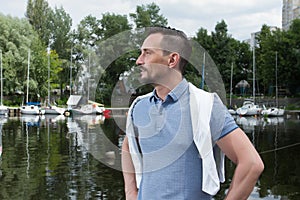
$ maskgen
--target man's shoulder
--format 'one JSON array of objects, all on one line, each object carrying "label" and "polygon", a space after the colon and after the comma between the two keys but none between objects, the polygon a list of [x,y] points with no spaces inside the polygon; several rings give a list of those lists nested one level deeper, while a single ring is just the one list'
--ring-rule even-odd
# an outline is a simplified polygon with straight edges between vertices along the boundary
[{"label": "man's shoulder", "polygon": [[149,99],[152,95],[153,97],[153,92],[149,92],[149,93],[142,95],[138,96],[134,101],[133,103],[135,103],[142,100]]},{"label": "man's shoulder", "polygon": [[191,83],[189,81],[189,89],[190,93],[197,95],[198,95],[214,96],[215,94],[216,93],[209,92],[204,90],[197,87]]},{"label": "man's shoulder", "polygon": [[143,95],[141,95],[134,99],[130,107],[132,109],[138,104],[141,102],[146,101],[144,100],[149,100],[149,99],[153,94],[153,92],[148,93]]}]

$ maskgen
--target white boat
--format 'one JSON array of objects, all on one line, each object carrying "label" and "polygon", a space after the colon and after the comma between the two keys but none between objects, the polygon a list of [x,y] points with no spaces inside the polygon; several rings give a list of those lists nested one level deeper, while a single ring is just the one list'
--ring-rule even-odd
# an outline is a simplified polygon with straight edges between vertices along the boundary
[{"label": "white boat", "polygon": [[285,111],[286,110],[282,109],[276,107],[272,107],[267,109],[262,110],[262,115],[267,116],[271,116],[269,117],[276,116],[283,116]]},{"label": "white boat", "polygon": [[50,48],[49,46],[47,50],[48,58],[48,82],[47,80],[48,84],[48,96],[47,101],[48,105],[44,107],[45,111],[45,114],[58,115],[63,115],[66,109],[64,108],[58,107],[54,105],[51,105],[50,103],[51,97],[50,93],[51,95],[50,78],[51,74],[50,73]]},{"label": "white boat", "polygon": [[237,114],[243,116],[260,115],[262,110],[263,109],[259,106],[255,104],[254,103],[253,101],[249,100],[245,100],[242,107],[238,108],[236,111]]},{"label": "white boat", "polygon": [[30,115],[41,115],[45,114],[45,110],[41,108],[40,103],[38,102],[27,102],[27,104],[22,106],[21,105],[20,112],[21,110],[21,114]]},{"label": "white boat", "polygon": [[1,104],[0,107],[0,115],[8,115],[9,110],[8,107]]},{"label": "white boat", "polygon": [[277,77],[277,51],[276,54],[276,63],[275,76],[276,82],[275,87],[276,95],[275,93],[276,103],[276,107],[271,107],[267,109],[264,105],[264,110],[262,112],[263,115],[266,116],[275,117],[282,116],[284,115],[285,109],[282,109],[278,107],[278,94]]},{"label": "white boat", "polygon": [[38,115],[45,114],[45,110],[42,109],[40,103],[38,102],[28,102],[29,88],[29,77],[30,59],[30,49],[28,52],[28,60],[27,77],[27,84],[26,101],[26,105],[22,105],[20,109],[21,113],[21,114],[34,115]]},{"label": "white boat", "polygon": [[64,108],[59,107],[55,106],[46,106],[48,107],[44,107],[45,113],[46,114],[59,115],[63,115],[66,109]]},{"label": "white boat", "polygon": [[96,114],[94,115],[102,114],[105,110],[104,105],[93,101],[88,100],[88,101],[83,97],[80,95],[70,95],[70,96],[67,102],[68,108],[66,112],[72,112],[72,114],[79,115],[89,115]]},{"label": "white boat", "polygon": [[1,63],[0,61],[1,66],[0,67],[1,67],[0,71],[1,87],[1,95],[0,102],[1,100],[0,105],[0,115],[7,115],[9,111],[7,106],[4,106],[3,103],[3,84],[2,69],[3,69],[2,66],[2,52],[0,49],[0,57]]},{"label": "white boat", "polygon": [[253,45],[253,86],[252,88],[253,96],[252,98],[254,99],[245,99],[245,100],[242,107],[238,108],[236,111],[237,114],[241,116],[253,116],[260,115],[262,110],[263,109],[259,106],[255,104],[255,42]]},{"label": "white boat", "polygon": [[103,106],[99,106],[96,104],[85,104],[87,105],[83,105],[78,108],[76,108],[72,109],[72,114],[87,115],[91,115],[93,114],[98,115],[102,114],[105,109]]}]

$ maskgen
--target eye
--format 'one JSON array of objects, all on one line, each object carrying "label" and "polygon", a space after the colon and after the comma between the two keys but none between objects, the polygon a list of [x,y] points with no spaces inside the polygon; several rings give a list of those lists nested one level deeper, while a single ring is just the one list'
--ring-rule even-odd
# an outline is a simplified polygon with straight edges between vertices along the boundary
[{"label": "eye", "polygon": [[152,54],[151,53],[151,51],[147,50],[145,50],[145,54],[148,55]]}]

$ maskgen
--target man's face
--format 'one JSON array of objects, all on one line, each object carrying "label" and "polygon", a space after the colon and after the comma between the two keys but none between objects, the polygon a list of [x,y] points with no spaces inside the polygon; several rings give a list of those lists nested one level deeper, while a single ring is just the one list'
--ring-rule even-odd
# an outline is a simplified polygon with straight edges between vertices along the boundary
[{"label": "man's face", "polygon": [[148,36],[143,43],[143,44],[141,48],[141,53],[136,62],[136,63],[140,68],[141,72],[140,73],[140,78],[143,83],[158,83],[159,85],[159,81],[165,76],[166,76],[168,71],[169,71],[168,64],[168,55],[163,56],[163,51],[161,48],[160,44],[162,39],[163,39],[163,35],[159,33],[155,33]]}]

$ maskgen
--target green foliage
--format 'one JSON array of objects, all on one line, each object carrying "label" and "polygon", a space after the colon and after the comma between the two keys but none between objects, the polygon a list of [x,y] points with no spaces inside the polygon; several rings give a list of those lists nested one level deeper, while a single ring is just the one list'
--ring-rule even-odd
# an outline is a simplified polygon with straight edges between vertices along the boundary
[{"label": "green foliage", "polygon": [[[293,22],[290,30],[286,31],[282,31],[278,29],[271,31],[269,27],[265,25],[262,27],[261,32],[257,38],[258,42],[258,48],[256,48],[257,68],[257,74],[260,88],[262,88],[264,93],[267,93],[268,89],[276,85],[276,72],[277,74],[277,83],[278,87],[284,89],[288,89],[293,95],[300,91],[300,82],[299,78],[300,70],[300,38],[299,36],[300,20],[298,19]],[[276,69],[276,64],[277,66],[277,72]]]},{"label": "green foliage", "polygon": [[29,22],[33,27],[33,28],[38,34],[41,40],[46,45],[51,37],[51,31],[53,31],[51,24],[51,19],[52,11],[48,4],[49,3],[45,0],[28,0],[26,12],[25,16],[26,16]]},{"label": "green foliage", "polygon": [[13,18],[9,16],[4,16],[0,14],[0,49],[2,50],[3,58],[3,75],[4,79],[3,90],[4,95],[11,95],[15,93],[15,91],[26,91],[26,84],[28,61],[28,51],[31,50],[30,68],[31,84],[32,88],[30,88],[30,95],[37,96],[36,94],[43,95],[43,90],[47,78],[45,73],[46,67],[46,58],[44,54],[43,54],[45,50],[36,32],[32,28],[26,19]]},{"label": "green foliage", "polygon": [[114,35],[123,31],[130,30],[131,28],[131,26],[128,21],[126,15],[119,15],[107,13],[102,15],[102,19],[98,21],[101,25],[101,30],[103,40],[113,36],[115,36]]},{"label": "green foliage", "polygon": [[194,38],[210,55],[218,68],[224,82],[227,93],[229,93],[230,87],[230,83],[231,67],[233,63],[233,75],[234,79],[233,82],[233,86],[239,82],[240,80],[247,79],[247,74],[250,68],[251,62],[251,53],[250,48],[248,44],[234,39],[227,33],[228,31],[227,26],[224,20],[223,20],[215,25],[215,31],[209,34],[206,29],[202,28],[199,29]]},{"label": "green foliage", "polygon": [[130,13],[130,17],[134,20],[135,23],[137,28],[147,27],[154,26],[165,26],[168,24],[167,20],[163,15],[159,14],[160,8],[154,3],[150,3],[152,4],[137,6],[136,11],[136,13]]}]

